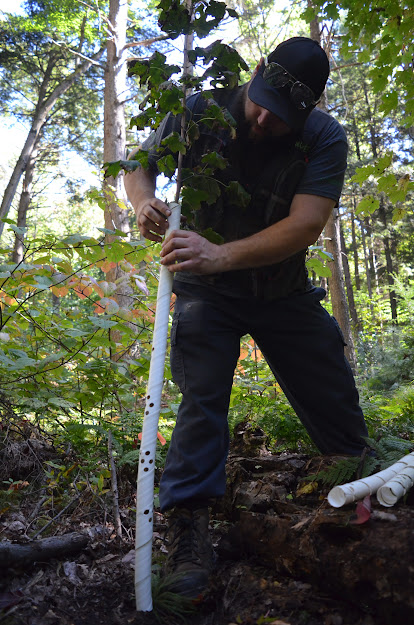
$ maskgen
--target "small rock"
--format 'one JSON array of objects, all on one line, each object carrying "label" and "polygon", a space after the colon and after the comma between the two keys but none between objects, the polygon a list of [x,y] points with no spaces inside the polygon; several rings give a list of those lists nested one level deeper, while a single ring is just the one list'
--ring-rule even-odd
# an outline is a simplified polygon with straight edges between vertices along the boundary
[{"label": "small rock", "polygon": [[21,521],[17,520],[15,521],[10,522],[12,523],[7,524],[7,529],[12,533],[19,534],[24,532],[25,530],[25,526]]}]

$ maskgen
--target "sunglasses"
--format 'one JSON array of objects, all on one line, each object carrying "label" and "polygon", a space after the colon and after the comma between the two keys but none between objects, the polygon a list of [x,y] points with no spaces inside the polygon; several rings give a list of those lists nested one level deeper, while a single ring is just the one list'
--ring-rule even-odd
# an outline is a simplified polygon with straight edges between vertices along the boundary
[{"label": "sunglasses", "polygon": [[308,86],[297,80],[279,64],[274,62],[269,63],[266,58],[265,63],[265,68],[263,74],[263,78],[268,85],[274,88],[280,88],[291,84],[290,94],[290,98],[297,109],[304,110],[311,106],[315,106],[320,100],[315,100],[315,95],[311,89]]}]

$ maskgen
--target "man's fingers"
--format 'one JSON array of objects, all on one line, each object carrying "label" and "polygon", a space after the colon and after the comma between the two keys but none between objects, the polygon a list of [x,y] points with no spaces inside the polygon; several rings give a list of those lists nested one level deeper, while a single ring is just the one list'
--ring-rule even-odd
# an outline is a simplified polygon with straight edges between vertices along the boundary
[{"label": "man's fingers", "polygon": [[157,198],[153,198],[150,203],[150,204],[157,213],[159,213],[166,219],[170,216],[171,212],[171,210],[165,202],[163,202]]},{"label": "man's fingers", "polygon": [[160,242],[162,241],[162,237],[145,228],[141,228],[140,231],[141,233],[145,238],[155,242]]},{"label": "man's fingers", "polygon": [[191,245],[191,233],[187,231],[181,230],[173,230],[169,235],[164,241],[163,246],[162,255],[166,254],[173,250],[178,248],[187,247]]}]

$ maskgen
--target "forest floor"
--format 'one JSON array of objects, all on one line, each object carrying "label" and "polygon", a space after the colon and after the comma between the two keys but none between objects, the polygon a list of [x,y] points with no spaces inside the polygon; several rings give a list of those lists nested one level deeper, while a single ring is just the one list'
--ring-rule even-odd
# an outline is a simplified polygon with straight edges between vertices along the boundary
[{"label": "forest floor", "polygon": [[[211,584],[202,601],[186,617],[167,610],[161,599],[155,606],[158,612],[136,613],[133,578],[135,505],[133,479],[120,475],[120,501],[123,537],[117,538],[105,500],[110,494],[78,499],[63,513],[47,527],[47,537],[64,537],[74,532],[82,535],[83,546],[65,555],[38,555],[35,559],[0,565],[0,623],[7,625],[145,625],[186,623],[194,625],[388,625],[392,622],[405,625],[414,621],[414,493],[410,494],[392,508],[382,508],[373,496],[370,517],[362,520],[356,513],[355,504],[334,510],[326,501],[327,489],[304,478],[333,463],[333,458],[308,456],[296,453],[269,454],[263,446],[249,444],[244,430],[240,430],[228,462],[228,489],[225,499],[212,509],[211,529],[218,558]],[[39,530],[45,491],[40,487],[27,496],[16,498],[15,504],[4,505],[4,499],[0,500],[0,540],[2,546],[30,545],[29,537]],[[154,511],[154,562],[161,566],[166,554],[164,538],[166,520],[160,512]],[[14,479],[24,479],[22,470]],[[37,446],[37,460],[43,454]],[[38,537],[44,538],[46,530]]]}]

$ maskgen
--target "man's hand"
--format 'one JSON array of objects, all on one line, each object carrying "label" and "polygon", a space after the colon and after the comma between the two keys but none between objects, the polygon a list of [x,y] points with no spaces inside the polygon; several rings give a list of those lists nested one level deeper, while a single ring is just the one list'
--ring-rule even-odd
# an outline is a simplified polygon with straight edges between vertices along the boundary
[{"label": "man's hand", "polygon": [[224,252],[225,246],[220,246],[212,243],[200,235],[194,232],[182,230],[174,230],[163,243],[161,255],[161,263],[167,266],[170,272],[175,272],[186,271],[200,275],[207,275],[222,271],[223,269]]},{"label": "man's hand", "polygon": [[137,223],[140,233],[147,239],[157,242],[162,242],[162,237],[166,232],[168,225],[168,216],[172,213],[168,206],[168,205],[155,197],[144,199],[140,206],[136,209],[137,217]]}]

